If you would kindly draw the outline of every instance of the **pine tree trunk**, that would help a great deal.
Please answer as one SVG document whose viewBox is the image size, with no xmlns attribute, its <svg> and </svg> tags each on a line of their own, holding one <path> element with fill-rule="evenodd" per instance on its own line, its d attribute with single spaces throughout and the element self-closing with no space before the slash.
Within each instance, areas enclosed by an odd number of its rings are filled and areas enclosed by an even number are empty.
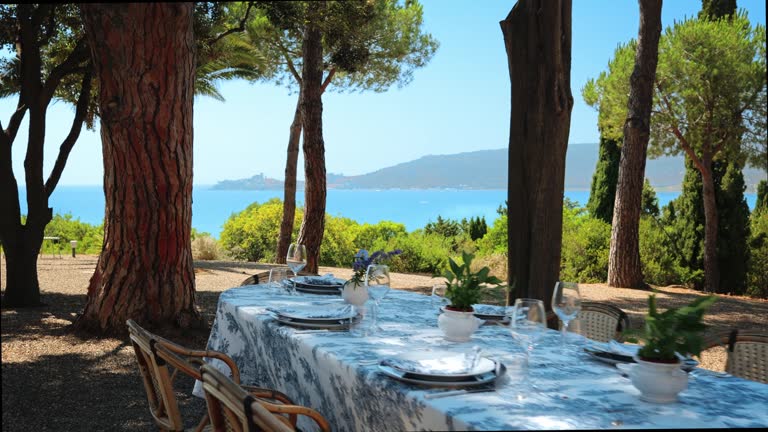
<svg viewBox="0 0 768 432">
<path fill-rule="evenodd" d="M 701 171 L 705 222 L 704 227 L 705 231 L 704 242 L 704 264 L 705 278 L 704 291 L 712 293 L 718 292 L 719 274 L 717 250 L 718 221 L 714 177 L 711 169 L 712 163 L 712 159 L 705 155 L 702 158 L 702 163 L 705 169 Z"/>
<path fill-rule="evenodd" d="M 559 275 L 562 238 L 562 212 L 564 185 L 565 161 L 573 99 L 570 88 L 571 44 L 571 0 L 520 0 L 500 24 L 504 36 L 511 82 L 511 110 L 508 179 L 508 251 L 509 284 L 514 287 L 507 300 L 510 304 L 514 298 L 527 297 L 543 299 L 547 305 Z"/>
<path fill-rule="evenodd" d="M 193 118 L 193 97 L 195 70 L 192 3 L 151 3 L 147 4 L 83 4 L 84 22 L 100 87 L 101 132 L 104 157 L 104 187 L 106 198 L 104 246 L 88 289 L 88 299 L 83 313 L 76 322 L 77 328 L 103 333 L 123 333 L 127 318 L 155 326 L 175 325 L 185 327 L 201 324 L 201 318 L 195 307 L 195 288 L 190 236 L 191 226 Z"/>
<path fill-rule="evenodd" d="M 320 247 L 322 242 L 324 227 L 326 191 L 326 174 L 324 156 L 324 144 L 322 128 L 322 91 L 323 55 L 321 33 L 318 28 L 310 23 L 305 31 L 303 46 L 302 90 L 303 146 L 305 166 L 305 206 L 304 215 L 299 235 L 298 242 L 305 244 L 308 257 L 306 271 L 313 273 L 318 273 Z M 317 3 L 310 3 L 310 8 L 318 9 L 324 5 Z"/>
<path fill-rule="evenodd" d="M 293 121 L 290 127 L 290 131 L 285 172 L 284 191 L 283 212 L 276 254 L 276 262 L 282 264 L 286 264 L 286 257 L 289 246 L 291 242 L 294 224 L 296 204 L 297 166 L 299 150 L 299 143 L 302 130 L 302 98 L 300 92 Z"/>
<path fill-rule="evenodd" d="M 639 226 L 646 156 L 650 130 L 650 116 L 653 100 L 653 84 L 655 79 L 658 56 L 658 46 L 661 30 L 661 0 L 640 0 L 640 19 L 638 45 L 635 60 L 635 66 L 630 79 L 630 91 L 628 117 L 624 127 L 624 137 L 613 216 L 608 274 L 608 285 L 615 287 L 641 288 L 646 286 L 643 279 L 639 250 Z"/>
</svg>

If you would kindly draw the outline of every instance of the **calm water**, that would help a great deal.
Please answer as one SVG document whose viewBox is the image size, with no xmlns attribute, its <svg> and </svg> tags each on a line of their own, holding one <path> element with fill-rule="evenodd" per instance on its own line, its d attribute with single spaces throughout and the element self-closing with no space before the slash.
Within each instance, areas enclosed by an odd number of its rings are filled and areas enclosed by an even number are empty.
<svg viewBox="0 0 768 432">
<path fill-rule="evenodd" d="M 328 190 L 327 211 L 330 215 L 347 217 L 362 223 L 376 223 L 383 220 L 388 220 L 403 223 L 409 231 L 421 228 L 439 215 L 445 218 L 457 219 L 484 216 L 490 225 L 497 217 L 496 208 L 506 200 L 506 190 Z M 282 198 L 282 191 L 235 191 L 213 190 L 208 186 L 195 186 L 193 192 L 193 213 L 192 224 L 198 231 L 209 232 L 218 238 L 223 225 L 230 215 L 240 211 L 255 201 L 264 202 L 271 198 Z M 101 224 L 104 214 L 104 196 L 101 186 L 58 186 L 49 201 L 55 213 L 71 213 L 74 217 L 91 224 Z M 589 197 L 589 191 L 566 191 L 565 196 L 584 205 Z M 657 192 L 660 205 L 664 205 L 678 196 L 680 192 Z M 754 207 L 757 194 L 745 194 L 750 209 Z M 300 206 L 303 202 L 303 193 L 299 193 L 296 198 Z M 22 213 L 26 213 L 26 202 L 22 197 Z"/>
</svg>

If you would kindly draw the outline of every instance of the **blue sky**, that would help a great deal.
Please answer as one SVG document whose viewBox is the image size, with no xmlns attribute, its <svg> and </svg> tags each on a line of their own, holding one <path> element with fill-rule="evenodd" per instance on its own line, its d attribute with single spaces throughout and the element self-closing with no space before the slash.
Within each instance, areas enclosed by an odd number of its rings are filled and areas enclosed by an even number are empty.
<svg viewBox="0 0 768 432">
<path fill-rule="evenodd" d="M 440 47 L 428 66 L 415 72 L 413 81 L 405 88 L 394 87 L 385 93 L 325 93 L 324 98 L 324 132 L 327 172 L 352 175 L 365 173 L 430 154 L 447 154 L 507 147 L 509 133 L 510 87 L 506 56 L 499 21 L 504 19 L 515 2 L 496 0 L 423 0 L 425 28 L 440 42 Z M 194 184 L 213 184 L 220 180 L 243 178 L 259 173 L 283 179 L 288 130 L 297 100 L 286 88 L 267 83 L 225 82 L 219 88 L 226 99 L 224 103 L 205 97 L 196 97 L 194 109 Z M 582 101 L 580 91 L 587 79 L 597 76 L 606 66 L 617 44 L 636 37 L 638 25 L 638 2 L 629 0 L 574 0 L 571 83 L 575 104 L 572 112 L 570 144 L 598 142 L 596 113 Z M 60 185 L 101 185 L 103 175 L 101 141 L 97 131 L 84 131 L 74 148 L 60 181 Z M 46 135 L 45 176 L 50 172 L 61 142 L 68 132 L 74 110 L 60 101 L 50 107 Z M 702 3 L 698 0 L 668 0 L 663 3 L 662 24 L 665 28 L 672 23 L 697 14 Z M 27 135 L 25 122 L 16 139 L 13 155 L 16 179 L 23 184 L 23 163 Z M 739 8 L 747 9 L 751 22 L 765 24 L 765 3 L 761 0 L 738 0 Z M 6 123 L 17 103 L 15 98 L 0 99 L 0 118 Z M 578 145 L 571 145 L 568 151 L 580 151 Z"/>
</svg>

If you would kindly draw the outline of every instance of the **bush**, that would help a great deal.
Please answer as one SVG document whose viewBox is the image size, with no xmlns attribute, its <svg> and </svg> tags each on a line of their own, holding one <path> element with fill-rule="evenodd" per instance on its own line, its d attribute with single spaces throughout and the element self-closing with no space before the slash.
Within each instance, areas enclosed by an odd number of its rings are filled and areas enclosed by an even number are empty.
<svg viewBox="0 0 768 432">
<path fill-rule="evenodd" d="M 479 256 L 486 256 L 502 254 L 506 255 L 508 246 L 508 230 L 507 225 L 508 217 L 506 213 L 501 215 L 493 223 L 493 225 L 481 239 L 477 241 Z"/>
<path fill-rule="evenodd" d="M 276 197 L 262 204 L 253 203 L 244 210 L 231 216 L 225 223 L 221 235 L 221 245 L 236 259 L 255 261 L 274 262 L 282 214 L 282 202 Z M 293 236 L 297 237 L 303 214 L 303 209 L 297 208 L 295 216 Z"/>
<path fill-rule="evenodd" d="M 326 215 L 323 239 L 320 250 L 319 264 L 324 266 L 341 267 L 351 267 L 354 255 L 358 250 L 355 245 L 356 238 L 360 229 L 360 225 L 355 221 L 351 219 L 343 217 L 337 217 Z"/>
<path fill-rule="evenodd" d="M 768 298 L 768 211 L 763 208 L 756 208 L 751 217 L 751 236 L 749 244 L 750 250 L 750 257 L 749 268 L 747 276 L 747 295 L 762 298 Z"/>
<path fill-rule="evenodd" d="M 222 258 L 222 251 L 217 241 L 208 233 L 195 233 L 191 244 L 193 259 L 202 260 L 218 260 Z"/>
<path fill-rule="evenodd" d="M 102 248 L 104 233 L 103 224 L 96 226 L 87 223 L 81 222 L 79 218 L 73 219 L 72 215 L 68 213 L 63 215 L 59 214 L 54 215 L 51 221 L 46 227 L 44 233 L 45 236 L 56 237 L 60 237 L 60 244 L 56 245 L 50 242 L 43 242 L 43 252 L 46 253 L 63 250 L 70 250 L 69 241 L 77 241 L 76 252 L 82 254 L 99 254 Z"/>
<path fill-rule="evenodd" d="M 560 279 L 582 282 L 604 282 L 607 278 L 608 264 L 610 244 L 611 226 L 602 220 L 589 216 L 584 208 L 572 206 L 564 206 L 563 213 L 563 231 L 561 255 L 561 264 Z"/>
</svg>

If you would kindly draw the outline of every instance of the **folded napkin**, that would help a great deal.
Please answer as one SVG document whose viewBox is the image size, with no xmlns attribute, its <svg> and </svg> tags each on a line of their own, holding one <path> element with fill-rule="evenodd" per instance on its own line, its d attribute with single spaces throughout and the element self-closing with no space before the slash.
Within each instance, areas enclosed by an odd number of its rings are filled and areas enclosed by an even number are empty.
<svg viewBox="0 0 768 432">
<path fill-rule="evenodd" d="M 614 340 L 608 342 L 607 351 L 612 353 L 629 357 L 635 356 L 640 348 L 640 346 L 636 345 L 626 345 Z"/>
<path fill-rule="evenodd" d="M 502 306 L 489 305 L 481 304 L 474 304 L 473 307 L 475 313 L 482 315 L 497 315 L 501 316 L 505 315 L 506 308 Z"/>
</svg>

